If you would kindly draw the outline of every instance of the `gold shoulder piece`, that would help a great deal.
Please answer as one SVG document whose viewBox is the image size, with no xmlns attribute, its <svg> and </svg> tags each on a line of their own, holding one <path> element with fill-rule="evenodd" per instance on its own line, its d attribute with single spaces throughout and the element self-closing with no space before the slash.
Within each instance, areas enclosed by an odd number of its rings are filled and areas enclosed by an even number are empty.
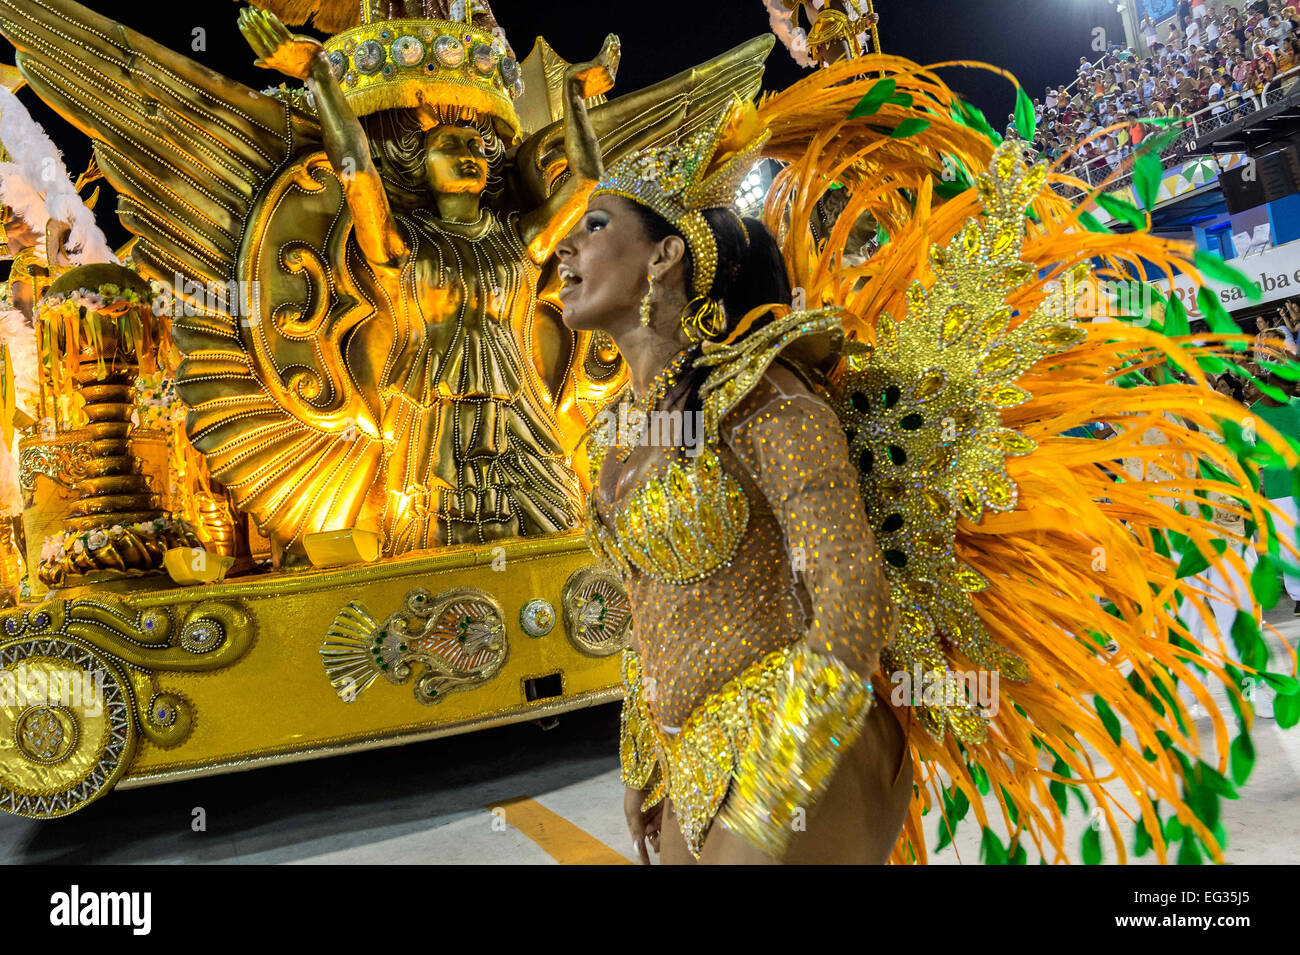
<svg viewBox="0 0 1300 955">
<path fill-rule="evenodd" d="M 720 423 L 754 387 L 778 355 L 787 350 L 794 352 L 802 347 L 816 353 L 835 354 L 844 346 L 844 331 L 839 309 L 830 308 L 793 312 L 741 338 L 737 343 L 713 348 L 696 360 L 696 367 L 714 367 L 700 388 L 705 441 L 717 442 Z"/>
</svg>

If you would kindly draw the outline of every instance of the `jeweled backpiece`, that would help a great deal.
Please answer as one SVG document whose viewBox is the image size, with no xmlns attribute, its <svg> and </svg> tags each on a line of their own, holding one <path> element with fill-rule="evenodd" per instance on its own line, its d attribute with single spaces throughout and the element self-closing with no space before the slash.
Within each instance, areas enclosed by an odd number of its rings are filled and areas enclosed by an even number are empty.
<svg viewBox="0 0 1300 955">
<path fill-rule="evenodd" d="M 1020 260 L 1024 210 L 1045 185 L 1045 165 L 1026 166 L 1015 141 L 1007 141 L 996 151 L 989 173 L 980 175 L 976 184 L 987 216 L 972 220 L 945 246 L 932 246 L 929 258 L 936 278 L 928 289 L 915 281 L 908 290 L 908 317 L 903 325 L 881 314 L 874 350 L 848 359 L 834 402 L 848 433 L 850 452 L 859 468 L 869 519 L 882 553 L 901 623 L 898 638 L 884 656 L 886 672 L 907 672 L 915 682 L 944 687 L 953 705 L 917 703 L 917 718 L 938 739 L 949 726 L 964 743 L 977 742 L 986 734 L 984 715 L 969 703 L 965 685 L 949 668 L 940 641 L 945 639 L 972 663 L 1013 680 L 1029 679 L 1025 663 L 993 643 L 980 620 L 971 598 L 988 583 L 954 551 L 956 521 L 961 517 L 977 523 L 986 510 L 999 514 L 1015 507 L 1016 487 L 1006 470 L 1006 458 L 1031 452 L 1036 444 L 1022 433 L 1002 426 L 1002 412 L 1030 397 L 1014 381 L 1046 355 L 1077 343 L 1084 336 L 1072 318 L 1074 304 L 1063 287 L 1051 294 L 1031 314 L 1015 315 L 1005 302 L 1009 292 L 1037 275 L 1035 267 Z"/>
</svg>

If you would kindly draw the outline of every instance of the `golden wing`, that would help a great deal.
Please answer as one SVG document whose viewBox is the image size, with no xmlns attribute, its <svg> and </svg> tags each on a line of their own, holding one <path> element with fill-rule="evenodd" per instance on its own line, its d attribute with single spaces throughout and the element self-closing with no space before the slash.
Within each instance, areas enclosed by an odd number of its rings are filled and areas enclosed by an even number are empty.
<svg viewBox="0 0 1300 955">
<path fill-rule="evenodd" d="M 715 124 L 734 99 L 752 100 L 760 88 L 766 59 L 775 41 L 769 34 L 740 45 L 704 63 L 648 87 L 613 98 L 588 110 L 607 166 L 636 150 L 662 144 Z M 552 92 L 540 103 L 540 95 L 530 90 L 524 97 L 538 106 L 528 112 L 532 122 L 542 122 L 549 112 L 551 121 L 526 137 L 517 150 L 514 170 L 523 201 L 536 205 L 546 198 L 567 173 L 562 115 L 559 111 L 559 100 Z M 540 41 L 538 50 L 523 64 L 525 71 L 545 75 L 549 91 L 563 74 L 564 62 Z M 534 56 L 545 59 L 534 70 L 530 70 Z"/>
<path fill-rule="evenodd" d="M 93 139 L 98 163 L 120 195 L 119 216 L 138 238 L 131 253 L 143 273 L 174 290 L 173 338 L 184 357 L 177 376 L 178 391 L 190 409 L 186 429 L 213 472 L 268 536 L 286 545 L 310 531 L 352 526 L 383 456 L 372 414 L 344 366 L 343 339 L 371 311 L 349 295 L 347 282 L 332 283 L 331 263 L 342 263 L 350 224 L 339 183 L 319 152 L 320 132 L 316 118 L 282 100 L 234 82 L 70 0 L 0 0 L 0 30 L 18 49 L 18 66 L 38 95 Z"/>
<path fill-rule="evenodd" d="M 179 284 L 176 276 L 224 289 L 231 280 L 248 207 L 257 190 L 291 154 L 320 138 L 316 121 L 288 109 L 283 103 L 230 80 L 70 0 L 0 0 L 0 32 L 18 49 L 17 66 L 39 96 L 93 140 L 98 164 L 121 196 L 119 214 L 127 228 L 142 238 L 134 253 L 143 270 L 169 287 Z"/>
<path fill-rule="evenodd" d="M 250 213 L 237 267 L 240 307 L 227 315 L 187 315 L 173 320 L 173 336 L 185 357 L 177 373 L 177 389 L 191 409 L 186 424 L 191 441 L 205 455 L 212 474 L 227 487 L 242 511 L 251 514 L 264 534 L 289 547 L 307 533 L 358 526 L 363 505 L 383 462 L 376 386 L 364 384 L 364 356 L 347 359 L 350 333 L 377 314 L 373 305 L 356 286 L 347 267 L 347 248 L 353 225 L 341 182 L 322 151 L 296 158 L 268 183 Z"/>
</svg>

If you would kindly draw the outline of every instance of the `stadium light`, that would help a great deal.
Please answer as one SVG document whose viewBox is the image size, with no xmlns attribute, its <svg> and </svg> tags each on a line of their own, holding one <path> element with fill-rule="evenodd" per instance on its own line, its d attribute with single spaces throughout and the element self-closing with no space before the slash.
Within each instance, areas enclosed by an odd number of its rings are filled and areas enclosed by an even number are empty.
<svg viewBox="0 0 1300 955">
<path fill-rule="evenodd" d="M 760 160 L 750 171 L 743 181 L 736 195 L 735 204 L 738 214 L 744 217 L 752 217 L 759 214 L 771 179 L 766 167 L 766 161 Z"/>
</svg>

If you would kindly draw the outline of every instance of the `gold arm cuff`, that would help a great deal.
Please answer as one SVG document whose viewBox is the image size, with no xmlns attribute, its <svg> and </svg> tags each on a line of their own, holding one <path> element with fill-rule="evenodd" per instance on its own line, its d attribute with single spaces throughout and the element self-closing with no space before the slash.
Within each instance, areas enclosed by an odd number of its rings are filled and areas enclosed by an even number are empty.
<svg viewBox="0 0 1300 955">
<path fill-rule="evenodd" d="M 719 812 L 718 822 L 767 854 L 779 858 L 785 853 L 797 823 L 822 797 L 843 755 L 856 741 L 875 699 L 871 685 L 838 659 L 815 652 L 801 643 L 777 674 L 771 689 L 752 710 L 753 718 L 748 740 L 740 755 L 729 797 Z"/>
</svg>

